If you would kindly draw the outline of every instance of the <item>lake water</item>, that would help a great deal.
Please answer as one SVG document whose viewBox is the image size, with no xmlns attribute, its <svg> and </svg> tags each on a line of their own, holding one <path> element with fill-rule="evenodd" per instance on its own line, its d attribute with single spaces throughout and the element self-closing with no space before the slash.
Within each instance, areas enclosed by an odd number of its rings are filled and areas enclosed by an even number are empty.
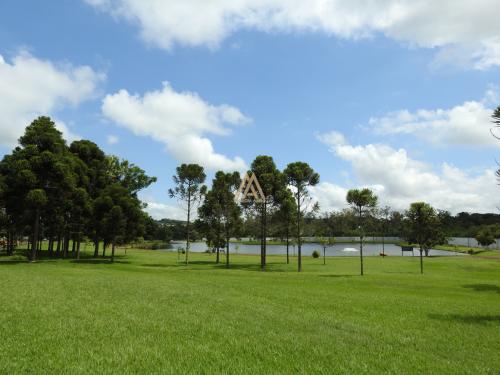
<svg viewBox="0 0 500 375">
<path fill-rule="evenodd" d="M 359 244 L 336 244 L 326 248 L 326 256 L 359 256 Z M 230 253 L 235 254 L 260 254 L 260 245 L 247 245 L 230 243 Z M 378 256 L 382 251 L 382 244 L 363 244 L 363 256 Z M 323 249 L 321 245 L 312 243 L 306 243 L 302 245 L 302 255 L 307 256 L 312 255 L 313 251 L 318 250 L 323 256 Z M 266 249 L 268 255 L 286 255 L 286 246 L 282 245 L 267 245 Z M 401 247 L 391 244 L 385 244 L 385 254 L 392 256 L 402 256 Z M 205 252 L 207 247 L 205 242 L 194 242 L 190 244 L 190 252 Z M 429 255 L 434 256 L 455 256 L 464 254 L 449 251 L 431 250 Z M 170 248 L 163 251 L 175 251 L 179 248 L 185 248 L 186 242 L 173 242 Z M 297 247 L 289 246 L 289 252 L 290 256 L 297 255 Z M 419 255 L 419 251 L 415 248 L 414 253 L 415 257 Z M 403 256 L 411 256 L 412 252 L 405 252 Z"/>
</svg>

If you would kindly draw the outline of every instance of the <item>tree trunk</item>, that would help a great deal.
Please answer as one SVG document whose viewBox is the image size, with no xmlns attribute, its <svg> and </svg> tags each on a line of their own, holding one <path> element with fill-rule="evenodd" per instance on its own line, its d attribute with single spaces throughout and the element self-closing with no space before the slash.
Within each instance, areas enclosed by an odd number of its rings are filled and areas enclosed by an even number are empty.
<svg viewBox="0 0 500 375">
<path fill-rule="evenodd" d="M 287 222 L 286 237 L 286 261 L 288 265 L 289 263 L 289 227 Z"/>
<path fill-rule="evenodd" d="M 72 244 L 72 255 L 75 259 L 76 255 L 76 243 L 73 237 Z"/>
<path fill-rule="evenodd" d="M 216 255 L 216 264 L 219 264 L 220 258 L 220 253 L 219 246 L 217 246 Z"/>
<path fill-rule="evenodd" d="M 105 257 L 106 249 L 106 248 L 108 244 L 105 242 L 103 244 L 103 252 L 102 257 Z"/>
<path fill-rule="evenodd" d="M 112 262 L 114 262 L 115 250 L 115 243 L 113 240 L 112 245 L 111 261 Z"/>
<path fill-rule="evenodd" d="M 69 245 L 70 239 L 68 234 L 66 234 L 64 238 L 64 247 L 63 249 L 64 253 L 63 257 L 66 258 L 68 257 L 69 251 Z"/>
<path fill-rule="evenodd" d="M 49 239 L 48 246 L 48 252 L 50 257 L 53 257 L 53 238 L 52 235 Z"/>
<path fill-rule="evenodd" d="M 94 238 L 94 258 L 98 257 L 99 253 L 99 240 L 96 238 Z"/>
<path fill-rule="evenodd" d="M 264 204 L 263 221 L 263 267 L 265 267 L 267 263 L 267 202 L 268 201 L 264 200 Z"/>
<path fill-rule="evenodd" d="M 421 246 L 420 248 L 420 266 L 421 274 L 423 274 L 423 250 Z"/>
<path fill-rule="evenodd" d="M 186 236 L 186 243 L 185 260 L 185 264 L 188 265 L 189 261 L 190 240 L 190 220 L 191 200 L 191 183 L 189 183 L 188 186 L 188 210 L 187 215 Z"/>
<path fill-rule="evenodd" d="M 34 227 L 32 244 L 30 261 L 32 262 L 36 261 L 37 253 L 38 236 L 39 226 L 39 219 L 40 211 L 38 207 L 35 212 L 35 216 Z"/>
<path fill-rule="evenodd" d="M 13 255 L 13 248 L 14 250 L 13 241 L 13 233 L 10 229 L 7 234 L 7 255 L 9 256 Z"/>
<path fill-rule="evenodd" d="M 226 268 L 229 268 L 229 263 L 230 265 L 229 260 L 229 235 L 227 232 L 226 237 Z"/>
<path fill-rule="evenodd" d="M 81 242 L 79 238 L 77 242 L 77 246 L 76 259 L 79 260 L 80 258 L 80 248 Z"/>
<path fill-rule="evenodd" d="M 326 265 L 326 246 L 323 246 L 323 255 L 324 265 Z"/>
<path fill-rule="evenodd" d="M 359 212 L 359 225 L 360 245 L 360 273 L 362 277 L 364 274 L 363 255 L 363 237 L 361 221 L 362 221 L 362 212 L 360 207 Z"/>
<path fill-rule="evenodd" d="M 58 234 L 57 243 L 56 252 L 56 256 L 58 257 L 60 256 L 61 240 L 61 236 L 62 235 Z"/>
<path fill-rule="evenodd" d="M 302 268 L 301 249 L 301 245 L 300 224 L 300 217 L 301 205 L 300 198 L 300 194 L 298 191 L 297 196 L 297 236 L 298 256 L 298 272 L 302 272 Z"/>
<path fill-rule="evenodd" d="M 264 201 L 261 210 L 261 269 L 264 270 L 266 265 L 266 234 L 266 204 Z"/>
</svg>

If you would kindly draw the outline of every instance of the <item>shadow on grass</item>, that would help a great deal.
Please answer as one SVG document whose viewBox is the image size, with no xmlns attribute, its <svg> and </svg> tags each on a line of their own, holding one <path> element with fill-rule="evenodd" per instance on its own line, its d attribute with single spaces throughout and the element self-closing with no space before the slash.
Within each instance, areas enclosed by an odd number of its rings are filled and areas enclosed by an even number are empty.
<svg viewBox="0 0 500 375">
<path fill-rule="evenodd" d="M 145 264 L 141 264 L 142 267 L 159 268 L 177 268 L 181 270 L 188 271 L 194 270 L 195 271 L 200 271 L 221 269 L 240 270 L 259 272 L 286 272 L 287 270 L 278 267 L 284 266 L 281 264 L 268 264 L 265 270 L 261 270 L 260 264 L 244 264 L 230 263 L 229 268 L 227 268 L 225 262 L 217 263 L 209 260 L 205 261 L 195 260 L 194 261 L 190 261 L 188 267 L 184 263 L 172 264 L 163 264 L 155 263 Z"/>
<path fill-rule="evenodd" d="M 448 321 L 461 323 L 472 324 L 484 324 L 493 322 L 494 323 L 500 323 L 500 315 L 481 315 L 467 314 L 463 315 L 459 314 L 429 314 L 429 318 L 444 321 Z"/>
<path fill-rule="evenodd" d="M 107 258 L 103 258 L 99 259 L 98 258 L 78 259 L 80 260 L 74 259 L 70 260 L 70 263 L 85 264 L 114 264 L 112 263 L 121 264 L 130 264 L 130 262 L 117 259 L 116 260 L 116 256 L 114 262 L 111 262 L 111 259 Z"/>
<path fill-rule="evenodd" d="M 168 268 L 177 267 L 177 265 L 167 264 L 141 264 L 140 266 L 144 267 L 157 268 Z"/>
<path fill-rule="evenodd" d="M 0 266 L 5 265 L 14 265 L 22 263 L 30 263 L 26 260 L 0 260 Z"/>
<path fill-rule="evenodd" d="M 352 277 L 361 277 L 361 275 L 357 274 L 326 274 L 328 275 L 323 274 L 318 276 L 322 277 L 335 278 Z"/>
<path fill-rule="evenodd" d="M 462 287 L 467 288 L 475 290 L 473 291 L 486 292 L 493 292 L 500 293 L 500 286 L 492 284 L 471 284 L 469 285 L 465 285 Z"/>
</svg>

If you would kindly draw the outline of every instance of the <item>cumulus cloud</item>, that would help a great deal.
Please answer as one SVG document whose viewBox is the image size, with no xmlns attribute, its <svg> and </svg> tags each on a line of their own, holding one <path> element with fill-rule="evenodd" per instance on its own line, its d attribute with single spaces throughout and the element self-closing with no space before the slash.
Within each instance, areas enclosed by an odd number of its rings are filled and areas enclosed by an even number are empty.
<svg viewBox="0 0 500 375">
<path fill-rule="evenodd" d="M 491 118 L 494 103 L 498 101 L 496 91 L 489 90 L 482 101 L 468 101 L 449 109 L 422 109 L 412 112 L 405 110 L 394 111 L 380 118 L 371 118 L 369 122 L 370 128 L 380 135 L 395 134 L 413 134 L 424 140 L 437 145 L 482 146 L 500 147 L 500 143 L 492 136 L 490 131 L 492 127 Z"/>
<path fill-rule="evenodd" d="M 63 64 L 57 65 L 49 61 L 39 59 L 25 52 L 21 52 L 8 62 L 0 55 L 0 114 L 0 144 L 11 147 L 16 144 L 17 140 L 22 134 L 26 126 L 35 118 L 40 115 L 52 115 L 62 108 L 69 106 L 76 106 L 82 102 L 95 96 L 98 85 L 105 78 L 103 74 L 96 72 L 88 66 L 73 66 L 69 64 Z M 72 134 L 64 123 L 56 120 L 56 125 L 69 140 L 79 138 Z"/>
<path fill-rule="evenodd" d="M 207 138 L 205 134 L 226 135 L 231 131 L 225 124 L 238 125 L 246 124 L 251 120 L 243 115 L 239 109 L 226 105 L 215 106 L 206 102 L 195 93 L 189 92 L 177 92 L 165 81 L 161 90 L 148 92 L 143 95 L 131 94 L 124 89 L 103 99 L 102 111 L 105 116 L 119 125 L 130 130 L 136 135 L 148 136 L 157 141 L 164 143 L 168 151 L 181 162 L 200 164 L 210 169 L 235 170 L 241 171 L 246 169 L 246 163 L 239 157 L 229 158 L 224 155 L 216 153 L 211 140 Z"/>
<path fill-rule="evenodd" d="M 345 142 L 339 143 L 331 140 L 339 139 L 338 132 L 331 134 L 318 135 L 318 139 L 327 145 L 336 156 L 350 163 L 358 181 L 359 185 L 369 187 L 376 191 L 383 203 L 391 206 L 396 209 L 406 209 L 412 201 L 426 201 L 438 208 L 448 210 L 454 213 L 462 211 L 479 212 L 496 212 L 499 201 L 494 199 L 498 196 L 498 187 L 493 169 L 483 170 L 478 173 L 467 172 L 447 163 L 443 163 L 437 171 L 433 170 L 430 166 L 410 158 L 404 149 L 397 150 L 382 144 L 373 144 L 353 146 Z M 346 191 L 340 187 L 332 184 L 324 184 L 313 190 L 319 200 L 331 203 L 333 208 L 341 208 L 342 196 Z"/>
<path fill-rule="evenodd" d="M 146 201 L 147 205 L 145 211 L 152 217 L 157 220 L 165 218 L 177 220 L 186 220 L 186 212 L 180 207 L 175 205 L 171 205 L 163 203 L 160 203 L 152 201 Z"/>
<path fill-rule="evenodd" d="M 378 1 L 366 0 L 353 1 L 349 0 L 217 0 L 210 1 L 189 0 L 85 0 L 88 4 L 139 26 L 141 36 L 144 40 L 161 48 L 169 49 L 176 44 L 195 46 L 205 45 L 215 47 L 231 34 L 241 29 L 254 29 L 267 32 L 319 32 L 341 38 L 356 39 L 370 37 L 378 33 L 406 44 L 428 48 L 440 48 L 439 59 L 444 60 L 453 55 L 467 55 L 467 64 L 479 70 L 500 65 L 500 24 L 496 17 L 500 10 L 500 2 L 496 0 L 461 1 L 451 0 L 382 0 Z"/>
</svg>

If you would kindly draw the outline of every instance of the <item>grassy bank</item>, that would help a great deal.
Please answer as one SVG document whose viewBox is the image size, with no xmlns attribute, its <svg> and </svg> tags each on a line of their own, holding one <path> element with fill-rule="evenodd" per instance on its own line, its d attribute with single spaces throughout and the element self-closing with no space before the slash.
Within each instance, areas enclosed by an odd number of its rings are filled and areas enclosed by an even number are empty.
<svg viewBox="0 0 500 375">
<path fill-rule="evenodd" d="M 267 273 L 259 271 L 257 256 L 234 255 L 231 270 L 214 264 L 214 255 L 191 253 L 192 264 L 187 267 L 177 264 L 177 255 L 172 253 L 131 250 L 126 255 L 119 249 L 117 261 L 112 265 L 107 259 L 47 260 L 32 264 L 0 258 L 0 373 L 128 374 L 133 373 L 162 374 L 206 373 L 285 374 L 339 373 L 358 374 L 495 374 L 500 367 L 500 264 L 499 260 L 474 257 L 438 257 L 425 259 L 426 274 L 419 275 L 418 257 L 369 257 L 365 259 L 366 276 L 358 277 L 359 265 L 357 258 L 329 258 L 325 267 L 320 259 L 305 258 L 303 274 L 296 273 L 296 263 L 285 265 L 283 257 L 270 257 Z"/>
</svg>

